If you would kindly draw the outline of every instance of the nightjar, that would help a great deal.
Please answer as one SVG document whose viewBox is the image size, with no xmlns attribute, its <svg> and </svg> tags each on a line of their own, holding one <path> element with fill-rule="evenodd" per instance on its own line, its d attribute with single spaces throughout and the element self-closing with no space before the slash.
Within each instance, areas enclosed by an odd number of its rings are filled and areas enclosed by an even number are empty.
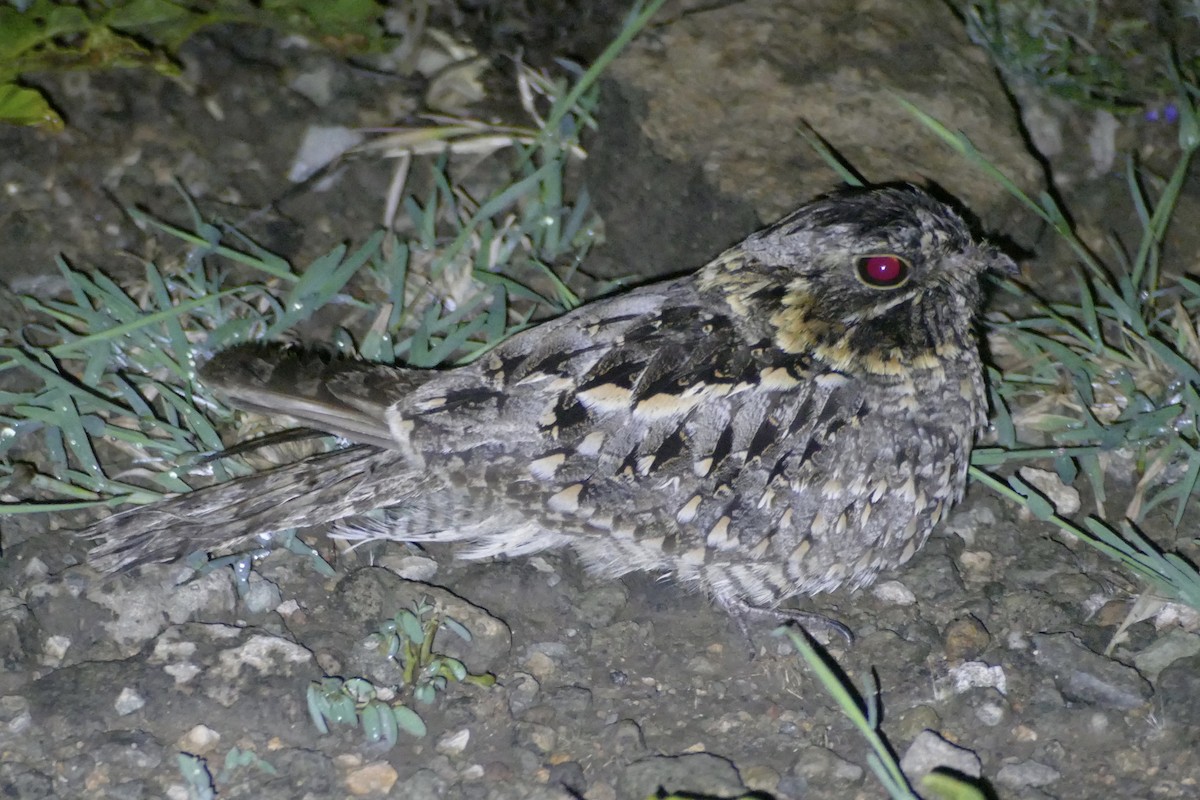
<svg viewBox="0 0 1200 800">
<path fill-rule="evenodd" d="M 817 199 L 730 249 L 695 273 L 605 298 L 514 336 L 468 366 L 445 370 L 407 369 L 259 346 L 241 346 L 217 355 L 200 372 L 204 382 L 243 409 L 288 416 L 350 442 L 341 449 L 107 518 L 83 533 L 101 542 L 91 556 L 105 571 L 212 549 L 262 532 L 334 521 L 387 507 L 386 523 L 359 524 L 356 535 L 411 541 L 461 541 L 465 557 L 526 554 L 569 545 L 589 569 L 606 577 L 647 569 L 700 589 L 729 610 L 776 607 L 784 598 L 870 584 L 880 571 L 905 563 L 963 493 L 972 441 L 986 421 L 986 397 L 975 330 L 984 272 L 1016 270 L 1010 258 L 973 238 L 957 213 L 914 186 L 839 191 Z"/>
</svg>

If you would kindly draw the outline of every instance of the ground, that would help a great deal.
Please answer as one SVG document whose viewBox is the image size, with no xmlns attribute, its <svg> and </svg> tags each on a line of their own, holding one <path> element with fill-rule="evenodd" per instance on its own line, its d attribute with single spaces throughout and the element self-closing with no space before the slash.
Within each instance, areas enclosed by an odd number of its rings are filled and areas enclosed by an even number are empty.
<svg viewBox="0 0 1200 800">
<path fill-rule="evenodd" d="M 198 577 L 182 565 L 159 565 L 116 577 L 99 575 L 83 564 L 84 547 L 67 536 L 81 518 L 42 514 L 0 518 L 0 797 L 187 797 L 177 753 L 203 755 L 222 798 L 314 798 L 385 795 L 412 798 L 644 798 L 661 788 L 721 797 L 872 798 L 886 795 L 866 766 L 866 744 L 791 649 L 766 623 L 745 636 L 723 611 L 650 575 L 608 582 L 586 575 L 568 554 L 475 563 L 458 562 L 449 548 L 425 552 L 395 544 L 338 554 L 318 535 L 312 539 L 336 566 L 336 577 L 322 576 L 303 558 L 277 551 L 257 566 L 250 595 L 239 597 L 228 569 Z M 898 754 L 980 771 L 992 797 L 1005 798 L 1194 798 L 1200 773 L 1194 745 L 1200 725 L 1200 638 L 1165 615 L 1134 625 L 1108 656 L 1105 650 L 1141 587 L 1114 562 L 1051 531 L 979 485 L 911 562 L 867 591 L 822 594 L 808 605 L 849 625 L 855 641 L 829 640 L 825 650 L 860 687 L 876 675 L 884 732 Z M 193 39 L 184 52 L 185 82 L 132 72 L 42 79 L 69 113 L 66 133 L 0 130 L 3 246 L 0 273 L 10 292 L 50 296 L 64 288 L 53 258 L 129 276 L 160 247 L 122 213 L 131 204 L 184 220 L 175 179 L 210 213 L 245 223 L 261 244 L 301 263 L 345 238 L 362 240 L 379 217 L 391 167 L 367 160 L 349 163 L 327 191 L 288 194 L 287 167 L 305 128 L 313 124 L 379 125 L 413 104 L 412 89 L 262 33 L 223 28 Z M 586 175 L 605 217 L 609 246 L 599 252 L 596 271 L 612 274 L 623 264 L 693 266 L 747 232 L 783 198 L 764 190 L 739 196 L 736 179 L 712 183 L 708 169 L 665 158 L 637 135 L 666 104 L 627 83 L 610 88 Z M 363 642 L 383 621 L 422 596 L 442 601 L 477 637 L 465 646 L 443 632 L 438 648 L 455 648 L 471 669 L 496 675 L 495 688 L 454 686 L 421 712 L 429 732 L 386 749 L 347 727 L 321 736 L 309 720 L 304 692 L 323 675 L 387 675 L 388 665 Z M 1068 147 L 1064 169 L 1079 177 L 1065 190 L 1092 210 L 1121 205 L 1120 163 L 1089 177 L 1094 162 Z M 681 13 L 650 33 L 649 51 L 687 62 L 680 38 L 706 47 L 695 18 Z M 999 201 L 982 215 L 1042 266 L 1056 258 L 1050 243 L 1027 228 L 1002 229 L 1008 213 Z M 295 75 L 327 71 L 336 89 L 320 103 L 288 88 Z M 655 186 L 660 203 L 634 202 L 614 187 Z M 994 125 L 1016 128 L 1014 111 L 996 107 Z M 1176 534 L 1160 521 L 1150 532 L 1169 548 Z M 722 11 L 744 22 L 760 3 Z M 254 755 L 241 767 L 226 761 L 235 748 Z M 794 201 L 827 187 L 794 187 Z"/>
</svg>

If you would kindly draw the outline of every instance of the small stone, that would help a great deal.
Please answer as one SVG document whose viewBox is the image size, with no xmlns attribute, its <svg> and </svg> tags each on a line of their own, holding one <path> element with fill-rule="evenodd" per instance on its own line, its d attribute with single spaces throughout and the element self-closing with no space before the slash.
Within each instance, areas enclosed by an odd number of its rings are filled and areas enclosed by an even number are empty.
<svg viewBox="0 0 1200 800">
<path fill-rule="evenodd" d="M 530 744 L 543 754 L 552 752 L 557 744 L 557 734 L 554 728 L 546 725 L 531 723 L 519 723 L 517 727 L 522 740 Z"/>
<path fill-rule="evenodd" d="M 584 800 L 617 800 L 617 796 L 615 788 L 610 784 L 603 781 L 593 782 L 584 795 Z"/>
<path fill-rule="evenodd" d="M 1133 658 L 1134 663 L 1140 673 L 1152 682 L 1156 682 L 1161 671 L 1178 660 L 1200 655 L 1200 635 L 1177 629 L 1166 632 Z"/>
<path fill-rule="evenodd" d="M 996 778 L 997 782 L 1014 789 L 1045 787 L 1057 781 L 1062 777 L 1059 771 L 1045 764 L 1030 760 L 1014 764 L 1007 764 L 1001 767 L 997 773 Z"/>
<path fill-rule="evenodd" d="M 441 798 L 447 796 L 447 782 L 431 769 L 420 769 L 400 785 L 400 791 L 396 793 L 397 797 L 418 799 L 419 798 Z"/>
<path fill-rule="evenodd" d="M 919 734 L 908 747 L 901 760 L 901 770 L 916 783 L 935 769 L 946 768 L 972 778 L 979 778 L 982 774 L 982 764 L 980 758 L 974 752 L 950 743 L 933 730 L 926 730 Z"/>
<path fill-rule="evenodd" d="M 524 664 L 530 673 L 534 675 L 539 682 L 543 682 L 552 677 L 557 672 L 558 666 L 556 662 L 549 656 L 545 653 L 540 651 L 534 651 L 529 655 Z"/>
<path fill-rule="evenodd" d="M 398 779 L 398 773 L 388 762 L 374 762 L 355 769 L 346 776 L 345 783 L 348 790 L 356 796 L 377 795 L 384 795 L 388 794 Z"/>
<path fill-rule="evenodd" d="M 1046 498 L 1052 504 L 1059 515 L 1068 517 L 1078 512 L 1081 507 L 1079 491 L 1065 484 L 1056 473 L 1031 467 L 1021 467 L 1018 471 L 1021 478 Z"/>
<path fill-rule="evenodd" d="M 68 650 L 71 644 L 71 640 L 68 636 L 54 635 L 47 638 L 43 643 L 41 663 L 46 666 L 56 666 L 60 665 Z"/>
<path fill-rule="evenodd" d="M 991 580 L 993 576 L 993 556 L 990 552 L 982 551 L 972 551 L 968 550 L 961 553 L 958 559 L 959 564 L 967 579 L 975 582 Z"/>
<path fill-rule="evenodd" d="M 872 594 L 882 602 L 897 606 L 910 606 L 916 603 L 916 595 L 905 585 L 896 579 L 877 583 L 872 590 Z"/>
<path fill-rule="evenodd" d="M 639 725 L 634 720 L 624 719 L 616 722 L 607 728 L 605 734 L 607 739 L 612 742 L 614 750 L 619 754 L 628 757 L 638 756 L 644 754 L 646 750 L 646 745 L 643 732 Z"/>
<path fill-rule="evenodd" d="M 1159 673 L 1157 681 L 1158 700 L 1164 709 L 1164 717 L 1188 730 L 1196 730 L 1200 723 L 1200 655 L 1177 659 Z"/>
<path fill-rule="evenodd" d="M 114 703 L 114 708 L 119 716 L 125 716 L 141 709 L 146 705 L 146 700 L 135 690 L 126 686 L 122 690 Z"/>
<path fill-rule="evenodd" d="M 998 703 L 987 702 L 977 708 L 975 714 L 977 719 L 983 724 L 990 727 L 994 727 L 1002 723 L 1007 715 L 1006 707 Z"/>
<path fill-rule="evenodd" d="M 948 624 L 943 632 L 943 644 L 947 659 L 956 661 L 977 659 L 990 643 L 990 635 L 982 623 L 973 616 L 966 616 L 952 621 Z"/>
<path fill-rule="evenodd" d="M 247 588 L 241 593 L 241 599 L 246 609 L 251 613 L 265 613 L 274 609 L 282 603 L 282 592 L 276 584 L 256 571 L 251 571 L 247 579 Z"/>
<path fill-rule="evenodd" d="M 520 717 L 530 708 L 534 706 L 537 702 L 540 691 L 540 684 L 531 674 L 519 672 L 513 675 L 511 679 L 506 681 L 508 693 L 509 709 L 514 717 Z"/>
<path fill-rule="evenodd" d="M 1053 675 L 1054 683 L 1065 699 L 1090 705 L 1126 710 L 1137 708 L 1145 704 L 1154 693 L 1149 684 L 1135 669 L 1090 651 L 1073 634 L 1039 634 L 1032 637 L 1035 661 Z"/>
<path fill-rule="evenodd" d="M 806 779 L 811 784 L 843 784 L 856 783 L 862 779 L 864 772 L 861 767 L 845 760 L 828 749 L 814 745 L 798 751 L 792 772 Z"/>
<path fill-rule="evenodd" d="M 1007 693 L 1007 679 L 1003 668 L 999 666 L 994 666 L 978 661 L 971 661 L 950 668 L 949 673 L 954 693 L 961 694 L 979 688 L 994 688 L 1002 695 Z"/>
<path fill-rule="evenodd" d="M 1101 627 L 1116 627 L 1122 624 L 1129 614 L 1129 604 L 1126 600 L 1114 600 L 1103 603 L 1092 618 L 1092 622 Z"/>
<path fill-rule="evenodd" d="M 899 741 L 913 740 L 923 731 L 927 729 L 937 729 L 941 724 L 941 720 L 935 709 L 928 705 L 920 705 L 902 711 L 896 724 L 896 736 Z"/>
<path fill-rule="evenodd" d="M 610 625 L 624 607 L 628 606 L 628 590 L 622 583 L 617 582 L 598 585 L 586 592 L 578 601 L 577 608 L 581 620 L 593 628 L 602 628 Z"/>
<path fill-rule="evenodd" d="M 198 724 L 185 733 L 175 744 L 178 750 L 195 755 L 205 755 L 212 751 L 220 741 L 220 734 L 214 730 L 202 724 Z"/>
<path fill-rule="evenodd" d="M 629 765 L 621 774 L 617 787 L 618 797 L 641 798 L 654 796 L 661 788 L 669 792 L 684 793 L 690 792 L 721 796 L 738 796 L 745 793 L 746 788 L 742 783 L 735 767 L 726 759 L 707 753 L 688 753 L 676 756 L 655 756 L 639 760 Z"/>
<path fill-rule="evenodd" d="M 437 562 L 433 559 L 423 556 L 406 555 L 396 558 L 392 561 L 386 558 L 381 561 L 381 565 L 391 570 L 404 579 L 414 581 L 428 582 L 435 578 L 439 569 Z"/>
<path fill-rule="evenodd" d="M 290 621 L 297 622 L 304 622 L 304 617 L 296 618 L 296 615 L 304 615 L 304 612 L 298 601 L 294 599 L 288 599 L 279 604 L 275 609 L 281 616 Z"/>
<path fill-rule="evenodd" d="M 781 778 L 780 774 L 775 770 L 765 765 L 757 764 L 748 766 L 739 770 L 743 781 L 747 788 L 755 792 L 770 794 L 774 793 L 778 788 Z"/>
<path fill-rule="evenodd" d="M 467 729 L 463 729 L 456 732 L 445 734 L 438 739 L 435 748 L 439 753 L 450 756 L 459 756 L 465 751 L 470 739 L 470 731 Z"/>
<path fill-rule="evenodd" d="M 976 504 L 972 507 L 964 509 L 954 514 L 943 526 L 944 531 L 958 535 L 968 548 L 973 547 L 978 529 L 990 530 L 996 523 L 996 516 L 993 510 L 985 505 Z"/>
<path fill-rule="evenodd" d="M 28 700 L 20 695 L 7 695 L 0 698 L 0 720 L 9 734 L 22 734 L 32 726 L 32 717 Z"/>
</svg>

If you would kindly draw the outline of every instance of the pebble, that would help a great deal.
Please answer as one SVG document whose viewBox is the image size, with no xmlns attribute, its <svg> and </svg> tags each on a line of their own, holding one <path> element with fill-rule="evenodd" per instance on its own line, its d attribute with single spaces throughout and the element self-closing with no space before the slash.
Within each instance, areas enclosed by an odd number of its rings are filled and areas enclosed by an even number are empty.
<svg viewBox="0 0 1200 800">
<path fill-rule="evenodd" d="M 988 631 L 980 621 L 971 615 L 953 620 L 948 624 L 943 632 L 943 645 L 947 659 L 954 660 L 975 660 L 987 648 L 991 640 Z"/>
<path fill-rule="evenodd" d="M 1018 472 L 1021 478 L 1040 493 L 1054 506 L 1056 513 L 1063 516 L 1070 516 L 1078 512 L 1081 507 L 1079 491 L 1065 484 L 1056 473 L 1027 466 L 1020 468 Z"/>
<path fill-rule="evenodd" d="M 1176 629 L 1166 632 L 1132 658 L 1139 672 L 1149 680 L 1156 682 L 1161 671 L 1176 661 L 1200 654 L 1200 635 Z"/>
<path fill-rule="evenodd" d="M 1061 775 L 1056 768 L 1034 761 L 1030 760 L 1023 762 L 1003 765 L 997 773 L 996 778 L 997 783 L 1014 789 L 1035 788 L 1047 786 L 1054 783 L 1060 779 Z"/>
<path fill-rule="evenodd" d="M 1200 655 L 1185 658 L 1177 659 L 1159 673 L 1157 683 L 1157 700 L 1164 708 L 1163 717 L 1193 732 L 1200 726 Z"/>
<path fill-rule="evenodd" d="M 1031 637 L 1034 648 L 1034 658 L 1041 667 L 1052 675 L 1056 686 L 1066 700 L 1102 707 L 1128 710 L 1140 707 L 1152 697 L 1153 691 L 1147 681 L 1134 669 L 1093 652 L 1087 648 L 1072 633 L 1058 634 L 1038 634 Z"/>
<path fill-rule="evenodd" d="M 917 783 L 926 775 L 936 769 L 947 768 L 972 778 L 979 778 L 982 774 L 982 764 L 978 755 L 972 751 L 958 746 L 946 740 L 939 734 L 930 729 L 922 732 L 913 740 L 901 759 L 901 769 L 912 780 Z"/>
<path fill-rule="evenodd" d="M 190 729 L 175 743 L 178 750 L 195 755 L 205 755 L 213 750 L 221 739 L 220 733 L 202 724 L 197 724 Z"/>
<path fill-rule="evenodd" d="M 345 779 L 345 785 L 354 796 L 379 795 L 387 795 L 398 780 L 398 773 L 388 762 L 374 762 L 355 769 L 348 774 Z"/>
<path fill-rule="evenodd" d="M 114 703 L 114 708 L 119 716 L 126 716 L 139 710 L 146 705 L 146 699 L 135 690 L 126 686 L 120 692 Z"/>
<path fill-rule="evenodd" d="M 660 789 L 678 793 L 692 792 L 720 796 L 739 796 L 746 791 L 735 766 L 726 759 L 709 753 L 692 753 L 676 756 L 654 756 L 637 761 L 627 766 L 620 776 L 617 787 L 618 796 L 633 798 L 653 797 Z"/>
<path fill-rule="evenodd" d="M 440 753 L 450 756 L 459 756 L 465 751 L 470 740 L 470 730 L 465 728 L 458 731 L 442 735 L 436 742 L 435 749 Z"/>
<path fill-rule="evenodd" d="M 880 600 L 891 605 L 902 606 L 910 606 L 916 603 L 916 596 L 905 584 L 896 580 L 878 582 L 871 590 L 873 595 Z"/>
<path fill-rule="evenodd" d="M 1003 667 L 990 665 L 984 662 L 972 661 L 951 667 L 948 672 L 955 693 L 960 694 L 979 688 L 994 688 L 1002 695 L 1007 693 L 1007 678 Z"/>
</svg>

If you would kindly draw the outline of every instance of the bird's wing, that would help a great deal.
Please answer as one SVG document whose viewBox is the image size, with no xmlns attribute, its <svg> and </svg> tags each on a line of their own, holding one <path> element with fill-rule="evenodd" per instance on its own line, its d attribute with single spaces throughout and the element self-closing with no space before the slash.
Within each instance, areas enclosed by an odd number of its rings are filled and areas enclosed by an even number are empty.
<svg viewBox="0 0 1200 800">
<path fill-rule="evenodd" d="M 359 443 L 388 448 L 396 445 L 386 421 L 386 410 L 396 400 L 411 393 L 417 386 L 433 374 L 344 359 L 326 354 L 268 345 L 248 344 L 228 349 L 218 354 L 201 368 L 200 376 L 204 383 L 239 408 L 267 415 L 286 415 L 305 425 Z"/>
<path fill-rule="evenodd" d="M 587 481 L 588 491 L 624 493 L 621 487 L 674 482 L 679 491 L 716 491 L 748 469 L 761 471 L 764 486 L 780 474 L 795 479 L 823 433 L 852 419 L 862 406 L 862 386 L 858 381 L 779 350 L 771 340 L 770 324 L 738 313 L 725 301 L 703 293 L 692 280 L 683 279 L 649 286 L 587 307 L 514 338 L 468 368 L 439 375 L 398 400 L 391 410 L 393 431 L 404 430 L 405 445 L 429 456 L 445 454 L 469 461 L 468 450 L 480 460 L 525 460 L 516 466 L 517 480 L 532 478 L 531 490 L 552 496 Z"/>
<path fill-rule="evenodd" d="M 791 456 L 793 473 L 825 429 L 851 417 L 861 404 L 861 387 L 851 379 L 775 348 L 768 323 L 737 313 L 722 300 L 703 293 L 692 278 L 684 278 L 650 285 L 588 305 L 515 336 L 470 365 L 450 370 L 412 370 L 258 346 L 242 346 L 219 354 L 201 370 L 203 380 L 239 406 L 269 414 L 287 414 L 302 423 L 358 442 L 409 452 L 418 465 L 428 458 L 474 452 L 478 459 L 527 459 L 534 474 L 552 485 L 577 478 L 629 480 L 649 476 L 668 480 L 689 473 L 714 490 L 751 463 L 777 470 Z"/>
</svg>

